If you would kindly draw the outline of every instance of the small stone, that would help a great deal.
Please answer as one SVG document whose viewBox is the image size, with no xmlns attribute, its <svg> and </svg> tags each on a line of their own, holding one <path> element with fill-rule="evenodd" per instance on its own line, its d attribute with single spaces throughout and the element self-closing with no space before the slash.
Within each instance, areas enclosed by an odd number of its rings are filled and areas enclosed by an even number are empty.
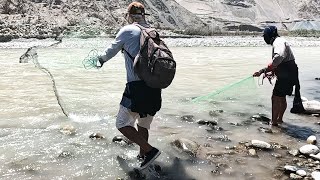
<svg viewBox="0 0 320 180">
<path fill-rule="evenodd" d="M 300 176 L 305 177 L 307 175 L 306 171 L 299 169 L 301 170 L 296 171 L 296 174 Z"/>
<path fill-rule="evenodd" d="M 316 136 L 312 135 L 307 138 L 307 143 L 310 144 L 315 145 L 317 142 Z"/>
<path fill-rule="evenodd" d="M 71 125 L 67 125 L 63 126 L 61 129 L 60 127 L 60 132 L 65 135 L 74 135 L 76 133 L 76 129 Z"/>
<path fill-rule="evenodd" d="M 302 177 L 296 174 L 292 173 L 290 173 L 290 179 L 296 180 L 297 179 L 304 179 Z"/>
<path fill-rule="evenodd" d="M 297 149 L 292 149 L 294 150 L 290 150 L 288 153 L 294 156 L 297 156 L 299 154 L 299 150 Z"/>
<path fill-rule="evenodd" d="M 308 155 L 312 154 L 316 154 L 320 152 L 318 151 L 320 151 L 318 147 L 314 145 L 308 144 L 309 145 L 305 145 L 303 146 L 299 149 L 300 153 Z"/>
<path fill-rule="evenodd" d="M 315 171 L 311 173 L 312 178 L 315 180 L 320 180 L 320 172 L 319 171 Z"/>
<path fill-rule="evenodd" d="M 317 160 L 320 160 L 320 153 L 316 154 L 318 155 L 310 154 L 310 155 L 313 159 Z M 318 162 L 319 162 L 320 161 L 318 161 Z"/>
<path fill-rule="evenodd" d="M 314 117 L 320 117 L 320 114 L 310 114 Z"/>
<path fill-rule="evenodd" d="M 272 153 L 271 155 L 276 158 L 282 158 L 282 155 L 277 153 Z"/>
<path fill-rule="evenodd" d="M 197 123 L 200 125 L 214 126 L 218 124 L 217 121 L 203 120 L 199 120 Z"/>
<path fill-rule="evenodd" d="M 248 153 L 249 153 L 250 156 L 257 156 L 256 150 L 254 149 L 249 149 Z"/>
<path fill-rule="evenodd" d="M 242 126 L 242 124 L 241 123 L 233 122 L 229 122 L 227 123 L 233 126 Z"/>
<path fill-rule="evenodd" d="M 290 172 L 294 172 L 295 173 L 298 169 L 298 168 L 294 166 L 286 165 L 285 167 L 284 165 L 284 170 Z"/>
<path fill-rule="evenodd" d="M 58 157 L 61 158 L 71 158 L 73 156 L 71 152 L 67 151 L 62 151 L 59 155 Z"/>
<path fill-rule="evenodd" d="M 182 121 L 190 122 L 194 122 L 194 116 L 192 115 L 185 115 L 180 118 Z"/>
<path fill-rule="evenodd" d="M 100 133 L 94 133 L 90 135 L 89 138 L 92 139 L 105 139 L 105 137 Z"/>
<path fill-rule="evenodd" d="M 209 112 L 209 114 L 211 117 L 215 117 L 219 115 L 225 111 L 222 110 L 213 110 Z"/>
<path fill-rule="evenodd" d="M 262 114 L 257 114 L 259 115 L 254 115 L 250 118 L 257 121 L 269 123 L 271 119 Z"/>
<path fill-rule="evenodd" d="M 269 128 L 259 127 L 258 130 L 263 133 L 268 133 L 272 134 L 274 132 Z"/>
<path fill-rule="evenodd" d="M 320 78 L 316 77 L 315 80 L 320 80 Z"/>
<path fill-rule="evenodd" d="M 268 143 L 263 141 L 257 140 L 252 140 L 251 143 L 253 147 L 264 149 L 271 149 L 271 145 Z"/>
</svg>

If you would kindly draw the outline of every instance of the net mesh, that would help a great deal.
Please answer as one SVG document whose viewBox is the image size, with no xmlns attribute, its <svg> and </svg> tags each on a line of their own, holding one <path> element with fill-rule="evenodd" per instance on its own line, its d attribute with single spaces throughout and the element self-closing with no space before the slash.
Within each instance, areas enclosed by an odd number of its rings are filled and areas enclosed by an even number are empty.
<svg viewBox="0 0 320 180">
<path fill-rule="evenodd" d="M 91 69 L 93 68 L 98 69 L 101 67 L 99 66 L 98 65 L 99 58 L 98 51 L 95 49 L 91 50 L 88 54 L 88 56 L 82 61 L 84 62 L 82 62 L 85 69 Z"/>
<path fill-rule="evenodd" d="M 206 95 L 200 96 L 193 99 L 192 98 L 192 102 L 196 102 L 207 101 L 211 102 L 214 101 L 224 102 L 231 101 L 248 101 L 256 92 L 256 83 L 253 77 L 251 75 L 241 80 L 231 84 L 229 84 L 225 86 Z"/>
</svg>

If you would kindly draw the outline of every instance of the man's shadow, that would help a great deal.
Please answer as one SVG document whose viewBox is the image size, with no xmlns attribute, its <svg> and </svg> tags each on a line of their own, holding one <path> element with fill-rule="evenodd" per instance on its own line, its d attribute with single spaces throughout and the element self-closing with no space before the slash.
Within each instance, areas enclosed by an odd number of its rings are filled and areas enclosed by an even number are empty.
<svg viewBox="0 0 320 180">
<path fill-rule="evenodd" d="M 139 171 L 133 168 L 128 166 L 128 164 L 125 159 L 122 158 L 118 156 L 117 159 L 121 167 L 125 173 L 129 176 L 131 180 L 139 180 L 143 179 L 154 180 L 158 179 L 165 180 L 173 180 L 180 179 L 189 180 L 193 180 L 196 178 L 191 177 L 187 174 L 185 169 L 180 159 L 176 157 L 174 159 L 172 164 L 168 166 L 167 166 L 162 163 L 158 162 L 154 163 L 156 167 L 156 171 L 158 172 L 156 175 L 153 173 L 148 172 L 148 169 L 141 171 Z"/>
<path fill-rule="evenodd" d="M 281 132 L 282 132 L 294 138 L 305 141 L 309 136 L 314 135 L 320 132 L 315 131 L 309 127 L 303 126 L 299 126 L 288 123 L 283 123 L 283 125 L 281 127 Z"/>
</svg>

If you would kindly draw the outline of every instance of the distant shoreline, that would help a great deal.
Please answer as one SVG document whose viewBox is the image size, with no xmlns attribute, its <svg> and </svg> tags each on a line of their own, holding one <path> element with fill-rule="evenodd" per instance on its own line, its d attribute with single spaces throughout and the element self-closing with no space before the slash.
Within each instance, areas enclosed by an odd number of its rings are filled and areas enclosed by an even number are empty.
<svg viewBox="0 0 320 180">
<path fill-rule="evenodd" d="M 168 46 L 175 47 L 258 47 L 267 46 L 261 36 L 222 36 L 200 37 L 170 36 L 166 36 L 163 39 Z M 67 37 L 61 39 L 61 43 L 53 38 L 49 38 L 40 40 L 35 38 L 27 39 L 22 38 L 18 39 L 14 39 L 9 42 L 0 43 L 0 48 L 27 48 L 37 46 L 41 48 L 45 48 L 55 44 L 54 48 L 105 48 L 112 42 L 113 38 L 111 37 L 82 38 L 71 38 Z M 296 47 L 320 47 L 320 38 L 312 37 L 294 37 L 284 36 L 288 41 L 291 46 Z M 95 45 L 100 44 L 97 46 Z"/>
</svg>

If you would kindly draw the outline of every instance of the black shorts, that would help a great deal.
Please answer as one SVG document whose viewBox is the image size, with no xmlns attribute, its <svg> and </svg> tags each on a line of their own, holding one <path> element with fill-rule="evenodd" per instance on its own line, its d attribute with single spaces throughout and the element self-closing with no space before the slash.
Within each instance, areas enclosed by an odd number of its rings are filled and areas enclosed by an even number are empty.
<svg viewBox="0 0 320 180">
<path fill-rule="evenodd" d="M 285 62 L 280 64 L 277 68 L 275 72 L 277 77 L 277 80 L 273 90 L 273 95 L 281 97 L 285 97 L 287 95 L 292 95 L 293 90 L 293 86 L 298 85 L 299 85 L 298 74 L 298 68 L 295 62 L 293 61 L 288 61 L 290 62 Z"/>
<path fill-rule="evenodd" d="M 153 116 L 157 113 L 156 112 L 160 110 L 162 102 L 161 93 L 161 89 L 156 88 L 152 88 L 146 85 L 144 81 L 134 81 L 127 83 L 126 86 L 122 99 L 120 103 L 123 106 L 129 109 L 133 112 L 138 112 L 141 118 L 146 117 L 147 117 L 147 114 Z"/>
</svg>

